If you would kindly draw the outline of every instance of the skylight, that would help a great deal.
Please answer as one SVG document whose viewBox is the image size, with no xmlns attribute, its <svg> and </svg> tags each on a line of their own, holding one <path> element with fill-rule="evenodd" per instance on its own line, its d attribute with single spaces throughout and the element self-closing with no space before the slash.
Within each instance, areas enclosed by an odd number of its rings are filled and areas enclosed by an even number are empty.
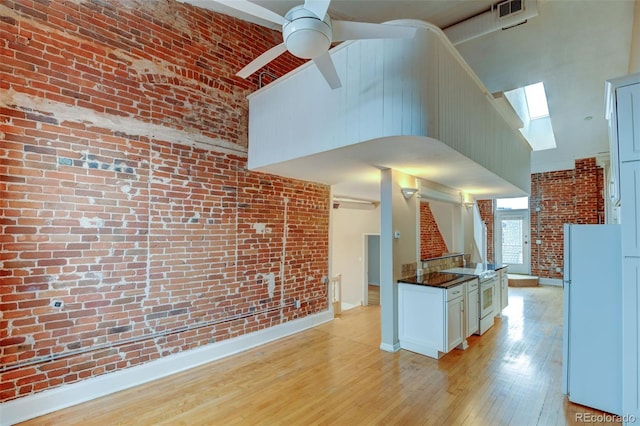
<svg viewBox="0 0 640 426">
<path fill-rule="evenodd" d="M 543 82 L 540 82 L 535 84 L 529 85 L 524 87 L 529 114 L 530 119 L 535 119 L 550 116 Z"/>
<path fill-rule="evenodd" d="M 522 127 L 520 130 L 531 146 L 533 151 L 537 151 L 556 148 L 556 144 L 549 112 L 544 84 L 541 82 L 504 92 L 504 96 L 509 102 L 522 121 Z"/>
</svg>

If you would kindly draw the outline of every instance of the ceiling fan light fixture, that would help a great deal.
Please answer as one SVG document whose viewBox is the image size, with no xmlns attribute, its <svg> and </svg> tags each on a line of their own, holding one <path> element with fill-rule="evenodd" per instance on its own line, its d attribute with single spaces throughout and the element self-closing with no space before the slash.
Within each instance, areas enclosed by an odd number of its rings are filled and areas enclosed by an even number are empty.
<svg viewBox="0 0 640 426">
<path fill-rule="evenodd" d="M 327 11 L 332 0 L 304 0 L 304 4 L 293 7 L 286 13 L 284 17 L 248 0 L 213 0 L 231 8 L 267 21 L 282 25 L 283 42 L 267 50 L 241 69 L 236 75 L 242 78 L 246 78 L 256 72 L 287 51 L 297 57 L 304 59 L 311 59 L 332 90 L 341 87 L 340 79 L 334 64 L 328 52 L 332 42 L 350 40 L 412 38 L 415 34 L 416 28 L 409 26 L 377 24 L 346 21 L 337 21 L 333 23 Z M 336 25 L 335 32 L 332 24 Z"/>
<path fill-rule="evenodd" d="M 285 38 L 285 44 L 290 53 L 300 58 L 307 59 L 313 59 L 325 53 L 328 49 L 331 43 L 330 38 L 323 32 L 315 29 L 303 28 L 295 30 Z M 316 23 L 321 21 L 315 20 Z"/>
<path fill-rule="evenodd" d="M 307 59 L 311 59 L 319 56 L 325 53 L 330 47 L 332 36 L 331 26 L 326 22 L 313 17 L 303 17 L 287 23 L 283 27 L 283 38 L 286 46 L 290 53 L 300 58 Z"/>
</svg>

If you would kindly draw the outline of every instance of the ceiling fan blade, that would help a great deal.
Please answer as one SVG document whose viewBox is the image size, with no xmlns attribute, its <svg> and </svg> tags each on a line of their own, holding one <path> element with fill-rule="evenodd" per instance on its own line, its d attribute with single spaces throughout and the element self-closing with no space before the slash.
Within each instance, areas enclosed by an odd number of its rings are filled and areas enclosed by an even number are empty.
<svg viewBox="0 0 640 426">
<path fill-rule="evenodd" d="M 383 39 L 406 38 L 413 38 L 417 28 L 390 24 L 379 24 L 358 22 L 342 21 L 332 21 L 332 28 L 333 34 L 332 41 L 356 40 L 363 39 Z"/>
<path fill-rule="evenodd" d="M 312 12 L 321 20 L 323 20 L 326 14 L 331 1 L 332 0 L 305 0 L 304 8 Z"/>
<path fill-rule="evenodd" d="M 254 16 L 277 24 L 282 25 L 288 21 L 283 17 L 278 14 L 256 4 L 245 0 L 214 0 L 216 2 L 237 10 Z"/>
<path fill-rule="evenodd" d="M 331 89 L 335 89 L 341 87 L 341 83 L 334 65 L 332 60 L 328 52 L 326 52 L 320 56 L 312 59 L 315 64 L 331 88 Z"/>
<path fill-rule="evenodd" d="M 246 78 L 282 54 L 287 51 L 287 47 L 282 43 L 268 50 L 259 56 L 239 71 L 236 75 L 242 78 Z"/>
</svg>

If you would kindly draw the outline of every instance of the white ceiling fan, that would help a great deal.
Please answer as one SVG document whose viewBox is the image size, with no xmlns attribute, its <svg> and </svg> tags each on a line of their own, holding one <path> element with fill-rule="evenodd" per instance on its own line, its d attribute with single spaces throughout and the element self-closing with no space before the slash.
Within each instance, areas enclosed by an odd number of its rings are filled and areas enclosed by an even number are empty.
<svg viewBox="0 0 640 426">
<path fill-rule="evenodd" d="M 331 20 L 327 12 L 331 0 L 305 0 L 304 4 L 292 8 L 283 17 L 263 7 L 245 0 L 213 0 L 219 3 L 240 11 L 277 24 L 282 25 L 283 42 L 260 55 L 241 70 L 236 75 L 242 78 L 246 78 L 282 54 L 287 51 L 297 57 L 305 59 L 312 59 L 332 89 L 339 88 L 341 84 L 334 65 L 328 52 L 332 42 L 363 39 L 412 38 L 415 34 L 416 28 L 396 25 Z"/>
</svg>

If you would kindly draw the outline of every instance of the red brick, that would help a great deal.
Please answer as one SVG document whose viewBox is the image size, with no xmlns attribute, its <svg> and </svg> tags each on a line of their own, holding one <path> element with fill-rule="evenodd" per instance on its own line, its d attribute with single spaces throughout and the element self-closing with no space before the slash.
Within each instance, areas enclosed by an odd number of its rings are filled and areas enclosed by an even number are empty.
<svg viewBox="0 0 640 426">
<path fill-rule="evenodd" d="M 0 355 L 2 362 L 20 362 L 82 349 L 86 354 L 37 363 L 45 378 L 31 367 L 18 368 L 9 388 L 0 390 L 0 401 L 134 365 L 209 343 L 214 335 L 218 341 L 281 323 L 280 314 L 262 315 L 261 310 L 278 306 L 279 297 L 269 303 L 266 286 L 253 283 L 245 271 L 279 272 L 284 231 L 283 197 L 289 198 L 288 224 L 290 232 L 285 252 L 286 282 L 278 284 L 278 297 L 284 286 L 286 298 L 310 299 L 324 293 L 320 278 L 327 275 L 328 249 L 329 190 L 324 186 L 246 171 L 246 156 L 221 154 L 215 148 L 205 149 L 113 131 L 80 121 L 63 121 L 44 112 L 34 114 L 19 105 L 0 109 L 12 122 L 0 124 L 4 135 L 0 173 L 11 186 L 6 193 L 0 251 L 11 260 L 2 264 L 10 275 L 2 276 L 1 303 L 11 311 L 3 311 L 2 331 L 10 328 L 15 335 L 0 335 L 1 339 L 18 339 Z M 156 15 L 157 6 L 119 7 L 58 2 L 51 9 L 39 3 L 24 5 L 24 12 L 32 17 L 20 21 L 20 31 L 4 49 L 7 53 L 0 75 L 10 68 L 15 73 L 7 78 L 16 93 L 132 119 L 184 132 L 184 141 L 203 136 L 247 147 L 247 94 L 257 88 L 257 77 L 241 80 L 232 75 L 251 59 L 279 41 L 280 33 L 179 3 Z M 207 328 L 125 346 L 91 365 L 93 339 L 107 338 L 111 341 L 181 327 L 209 318 L 218 305 L 218 315 L 255 312 L 255 317 L 213 330 Z M 285 54 L 268 67 L 281 75 L 303 62 Z M 194 39 L 186 40 L 182 30 L 173 26 L 177 15 L 192 23 Z M 300 317 L 327 309 L 326 302 L 307 303 L 295 314 Z M 133 70 L 134 61 L 162 64 L 145 74 Z M 257 237 L 250 223 L 267 223 L 273 234 Z M 50 300 L 59 297 L 66 302 L 62 312 L 49 306 Z M 143 323 L 157 306 L 163 318 Z"/>
<path fill-rule="evenodd" d="M 421 202 L 420 205 L 420 258 L 425 259 L 439 257 L 448 251 L 448 249 L 431 211 L 429 203 L 425 202 Z"/>
</svg>

